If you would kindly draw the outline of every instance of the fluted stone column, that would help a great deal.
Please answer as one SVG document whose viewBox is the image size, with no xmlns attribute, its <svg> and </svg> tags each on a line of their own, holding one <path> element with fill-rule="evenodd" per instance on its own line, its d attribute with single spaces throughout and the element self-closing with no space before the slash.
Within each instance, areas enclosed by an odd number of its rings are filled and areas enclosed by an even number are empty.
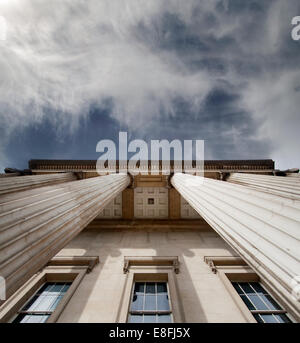
<svg viewBox="0 0 300 343">
<path fill-rule="evenodd" d="M 0 195 L 24 190 L 53 184 L 66 182 L 71 181 L 77 179 L 74 173 L 56 173 L 55 174 L 35 175 L 22 176 L 12 177 L 6 177 L 0 178 Z M 6 174 L 9 175 L 11 174 Z"/>
<path fill-rule="evenodd" d="M 210 225 L 257 273 L 283 301 L 285 308 L 299 320 L 300 316 L 299 300 L 295 293 L 297 285 L 296 277 L 300 275 L 300 201 L 263 192 L 244 186 L 221 181 L 204 178 L 178 173 L 171 180 L 172 184 L 189 203 Z"/>
<path fill-rule="evenodd" d="M 292 199 L 296 199 L 300 200 L 300 178 L 294 177 L 279 176 L 261 175 L 246 173 L 232 173 L 227 177 L 226 181 L 237 184 L 243 185 L 259 190 L 275 194 L 286 197 Z"/>
<path fill-rule="evenodd" d="M 4 178 L 11 177 L 20 176 L 20 173 L 18 172 L 14 172 L 16 173 L 2 173 L 0 174 L 0 178 Z"/>
<path fill-rule="evenodd" d="M 5 278 L 8 297 L 36 272 L 40 269 L 74 237 L 92 221 L 108 203 L 129 185 L 131 179 L 125 174 L 113 174 L 104 176 L 75 181 L 4 195 L 0 196 L 0 275 Z"/>
</svg>

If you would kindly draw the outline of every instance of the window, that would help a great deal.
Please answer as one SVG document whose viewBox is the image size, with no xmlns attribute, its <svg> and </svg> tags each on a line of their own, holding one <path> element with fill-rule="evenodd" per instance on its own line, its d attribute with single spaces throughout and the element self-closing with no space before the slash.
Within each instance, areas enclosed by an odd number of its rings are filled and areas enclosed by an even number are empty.
<svg viewBox="0 0 300 343">
<path fill-rule="evenodd" d="M 47 321 L 47 320 L 54 311 L 61 300 L 69 288 L 72 282 L 62 283 L 64 282 L 46 282 L 28 302 L 21 309 L 18 313 L 17 317 L 13 321 L 13 323 L 42 323 Z"/>
<path fill-rule="evenodd" d="M 291 321 L 287 316 L 285 311 L 280 307 L 261 285 L 257 282 L 232 282 L 233 286 L 245 304 L 251 312 L 257 322 L 264 323 L 286 323 Z"/>
<path fill-rule="evenodd" d="M 0 306 L 0 323 L 12 322 L 21 323 L 40 323 L 44 322 L 51 323 L 58 321 L 60 316 L 74 293 L 86 274 L 91 272 L 95 266 L 99 263 L 99 256 L 56 256 L 49 261 L 47 266 L 41 271 L 34 275 L 9 298 Z"/>
<path fill-rule="evenodd" d="M 182 303 L 176 285 L 176 276 L 180 271 L 180 264 L 177 256 L 124 256 L 124 261 L 123 272 L 127 274 L 126 280 L 122 293 L 123 295 L 117 316 L 116 321 L 120 323 L 130 322 L 137 323 L 141 323 L 183 322 L 185 321 Z"/>
<path fill-rule="evenodd" d="M 132 323 L 168 323 L 172 322 L 172 316 L 170 303 L 169 298 L 168 286 L 167 282 L 135 282 L 134 284 L 130 308 L 128 321 Z"/>
<path fill-rule="evenodd" d="M 294 322 L 293 313 L 290 308 L 286 304 L 288 312 L 275 301 L 267 290 L 273 291 L 271 287 L 264 284 L 264 283 L 251 267 L 249 267 L 239 256 L 205 256 L 204 259 L 214 273 L 217 273 L 227 289 L 229 293 L 241 312 L 246 321 L 252 323 L 277 323 Z M 277 298 L 281 299 L 279 293 Z"/>
</svg>

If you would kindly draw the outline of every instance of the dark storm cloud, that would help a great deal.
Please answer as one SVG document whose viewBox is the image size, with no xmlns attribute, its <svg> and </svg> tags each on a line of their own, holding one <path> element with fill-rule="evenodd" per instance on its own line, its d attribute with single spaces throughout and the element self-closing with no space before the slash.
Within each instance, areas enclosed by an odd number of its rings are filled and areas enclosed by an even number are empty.
<svg viewBox="0 0 300 343">
<path fill-rule="evenodd" d="M 178 139 L 182 140 L 189 139 L 205 139 L 205 155 L 207 159 L 242 159 L 248 156 L 247 158 L 267 158 L 270 148 L 268 141 L 262 139 L 257 141 L 254 137 L 257 130 L 257 125 L 252 121 L 247 112 L 240 109 L 236 106 L 236 102 L 239 97 L 237 94 L 233 94 L 221 89 L 214 89 L 208 96 L 203 107 L 196 113 L 189 103 L 182 98 L 174 99 L 174 105 L 176 112 L 171 116 L 162 116 L 158 126 L 156 122 L 147 129 L 152 135 L 146 134 L 146 139 L 160 139 L 162 136 L 169 140 Z"/>
<path fill-rule="evenodd" d="M 53 159 L 97 159 L 100 154 L 96 152 L 96 145 L 100 138 L 105 139 L 111 139 L 117 142 L 119 130 L 125 129 L 115 120 L 110 117 L 111 105 L 111 101 L 107 101 L 107 105 L 101 108 L 91 107 L 89 114 L 86 118 L 81 118 L 78 124 L 80 128 L 72 132 L 61 132 L 58 134 L 57 129 L 50 120 L 46 117 L 40 122 L 29 125 L 25 128 L 17 129 L 11 134 L 9 142 L 6 146 L 5 150 L 5 154 L 9 156 L 14 156 L 15 160 L 13 167 L 18 168 L 27 168 L 27 162 L 31 159 L 42 159 L 46 158 Z"/>
</svg>

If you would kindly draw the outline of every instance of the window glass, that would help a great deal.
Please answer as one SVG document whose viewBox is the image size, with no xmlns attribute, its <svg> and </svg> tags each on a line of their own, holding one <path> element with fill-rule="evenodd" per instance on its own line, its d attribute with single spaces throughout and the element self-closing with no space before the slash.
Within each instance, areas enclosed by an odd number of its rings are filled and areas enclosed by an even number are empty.
<svg viewBox="0 0 300 343">
<path fill-rule="evenodd" d="M 173 322 L 171 320 L 171 315 L 169 314 L 160 314 L 162 315 L 158 315 L 158 321 L 156 322 L 161 323 L 169 323 Z"/>
<path fill-rule="evenodd" d="M 144 302 L 144 294 L 134 294 L 133 296 L 131 310 L 134 311 L 141 311 L 143 310 Z"/>
<path fill-rule="evenodd" d="M 253 310 L 255 310 L 255 306 L 253 304 L 246 295 L 241 295 L 242 300 L 244 301 L 248 308 L 248 309 Z"/>
<path fill-rule="evenodd" d="M 170 309 L 169 305 L 169 301 L 168 296 L 167 294 L 158 294 L 157 297 L 157 310 L 166 311 Z"/>
<path fill-rule="evenodd" d="M 167 322 L 171 322 L 171 314 L 167 283 L 165 282 L 135 282 L 132 297 L 128 320 L 135 323 L 138 322 L 150 322 L 154 323 Z"/>
<path fill-rule="evenodd" d="M 15 318 L 13 322 L 18 323 L 39 323 L 46 322 L 61 300 L 68 289 L 72 283 L 52 282 L 48 282 L 43 285 L 31 299 L 27 302 L 19 312 L 18 316 Z"/>
<path fill-rule="evenodd" d="M 264 322 L 267 323 L 278 323 L 278 322 L 275 317 L 276 316 L 274 316 L 271 314 L 262 314 L 260 315 Z"/>
<path fill-rule="evenodd" d="M 145 311 L 150 310 L 155 311 L 156 309 L 156 296 L 154 295 L 146 295 L 145 300 L 145 304 L 144 309 Z"/>
<path fill-rule="evenodd" d="M 257 322 L 266 323 L 278 323 L 291 322 L 285 313 L 279 305 L 268 293 L 258 282 L 232 282 L 233 286 L 239 295 L 248 308 L 252 313 Z"/>
<path fill-rule="evenodd" d="M 247 294 L 248 297 L 251 302 L 255 307 L 256 310 L 268 310 L 268 308 L 267 306 L 258 295 L 254 295 L 252 292 L 251 294 Z"/>
<path fill-rule="evenodd" d="M 144 314 L 144 323 L 156 323 L 156 315 L 148 314 Z"/>
<path fill-rule="evenodd" d="M 149 294 L 155 294 L 156 292 L 155 293 L 156 284 L 154 283 L 147 282 L 146 285 L 146 293 Z"/>
<path fill-rule="evenodd" d="M 167 287 L 166 283 L 157 283 L 157 293 L 167 293 Z"/>
</svg>

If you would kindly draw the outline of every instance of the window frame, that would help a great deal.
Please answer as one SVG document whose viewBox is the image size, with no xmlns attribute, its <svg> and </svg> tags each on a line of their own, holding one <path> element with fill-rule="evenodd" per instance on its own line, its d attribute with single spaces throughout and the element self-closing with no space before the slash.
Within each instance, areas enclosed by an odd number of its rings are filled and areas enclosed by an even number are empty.
<svg viewBox="0 0 300 343">
<path fill-rule="evenodd" d="M 140 315 L 149 314 L 155 315 L 164 314 L 169 314 L 171 318 L 171 323 L 174 323 L 174 319 L 173 316 L 171 299 L 169 285 L 168 281 L 160 280 L 156 279 L 155 277 L 151 277 L 151 280 L 144 278 L 138 279 L 133 281 L 130 300 L 128 313 L 127 318 L 127 324 L 129 321 L 129 316 L 133 314 L 142 314 Z M 134 294 L 135 285 L 137 282 L 152 283 L 157 283 L 161 282 L 166 284 L 167 290 L 168 299 L 169 309 L 168 311 L 159 311 L 161 310 L 153 311 L 132 311 L 131 308 L 132 303 Z"/>
<path fill-rule="evenodd" d="M 285 310 L 283 308 L 273 296 L 270 292 L 266 290 L 265 286 L 264 286 L 260 280 L 256 281 L 231 281 L 231 283 L 235 291 L 239 296 L 242 301 L 244 302 L 241 297 L 240 295 L 234 287 L 232 283 L 234 282 L 239 284 L 247 282 L 246 283 L 250 284 L 250 286 L 256 293 L 256 291 L 251 284 L 256 283 L 262 287 L 266 293 L 266 295 L 269 295 L 276 303 L 278 305 L 283 309 L 279 310 L 252 310 L 246 305 L 247 308 L 253 316 L 256 322 L 258 323 L 254 316 L 256 313 L 257 315 L 262 314 L 275 315 L 282 314 L 286 315 L 287 318 L 292 321 L 288 314 L 289 313 Z M 242 290 L 244 295 L 245 295 L 250 303 L 255 307 L 255 306 L 249 297 L 247 293 L 243 290 L 240 285 L 239 286 Z"/>
<path fill-rule="evenodd" d="M 37 294 L 42 288 L 45 285 L 51 283 L 55 284 L 59 283 L 70 284 L 68 288 L 68 289 L 72 286 L 72 281 L 53 281 L 45 280 L 40 286 L 23 305 L 16 313 L 12 319 L 11 318 L 10 322 L 14 322 L 16 318 L 20 315 L 40 315 L 49 316 L 45 322 L 43 323 L 47 323 L 53 313 L 58 306 L 59 304 L 64 298 L 67 292 L 67 290 L 63 295 L 63 297 L 59 302 L 53 311 L 33 311 L 25 310 L 24 308 Z M 18 322 L 16 323 L 20 323 L 22 322 Z"/>
<path fill-rule="evenodd" d="M 19 313 L 18 313 L 37 292 L 44 283 L 48 282 L 71 282 L 70 286 L 57 306 L 45 323 L 53 323 L 57 321 L 79 285 L 86 274 L 90 272 L 99 261 L 99 257 L 95 256 L 57 256 L 52 259 L 44 269 L 34 275 L 9 298 L 0 307 L 0 323 L 13 322 Z"/>
<path fill-rule="evenodd" d="M 283 310 L 282 310 L 291 321 L 291 322 L 295 322 L 295 320 L 291 314 L 284 309 L 285 307 L 280 300 L 272 290 L 256 273 L 250 266 L 248 266 L 242 258 L 238 256 L 205 256 L 204 260 L 209 266 L 214 273 L 218 274 L 219 277 L 247 322 L 252 323 L 258 323 L 254 317 L 251 311 L 244 302 L 232 284 L 232 282 L 258 282 L 276 302 Z"/>
<path fill-rule="evenodd" d="M 185 322 L 183 307 L 183 305 L 179 297 L 178 287 L 176 279 L 176 274 L 179 273 L 179 264 L 178 257 L 140 256 L 136 257 L 132 256 L 124 256 L 124 266 L 123 270 L 124 274 L 124 287 L 123 287 L 120 307 L 117 315 L 116 322 L 119 323 L 127 323 L 128 321 L 131 303 L 134 289 L 134 285 L 136 281 L 147 282 L 167 282 L 170 310 L 172 314 L 172 323 L 181 322 Z"/>
</svg>

